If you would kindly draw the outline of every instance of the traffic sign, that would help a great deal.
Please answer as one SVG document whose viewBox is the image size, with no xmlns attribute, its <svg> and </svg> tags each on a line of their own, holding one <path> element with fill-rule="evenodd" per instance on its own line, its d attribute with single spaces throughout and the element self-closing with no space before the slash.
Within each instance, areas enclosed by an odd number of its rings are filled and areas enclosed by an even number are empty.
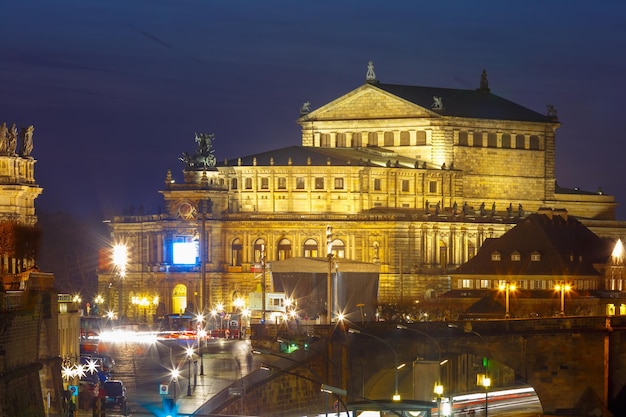
<svg viewBox="0 0 626 417">
<path fill-rule="evenodd" d="M 70 385 L 69 387 L 68 385 L 68 389 L 71 394 L 71 396 L 78 396 L 78 386 L 74 385 Z"/>
<path fill-rule="evenodd" d="M 167 384 L 161 384 L 160 386 L 159 393 L 162 395 L 166 395 L 168 394 L 168 390 L 169 388 Z"/>
</svg>

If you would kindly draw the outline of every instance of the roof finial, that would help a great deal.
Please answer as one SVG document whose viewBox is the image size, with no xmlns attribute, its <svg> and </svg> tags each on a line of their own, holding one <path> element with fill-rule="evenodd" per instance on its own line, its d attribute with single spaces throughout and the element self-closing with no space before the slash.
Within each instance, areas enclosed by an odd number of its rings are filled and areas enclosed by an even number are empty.
<svg viewBox="0 0 626 417">
<path fill-rule="evenodd" d="M 377 82 L 375 74 L 374 69 L 373 61 L 369 61 L 368 65 L 368 69 L 366 75 L 366 81 L 369 83 L 375 83 Z"/>
<path fill-rule="evenodd" d="M 484 68 L 481 75 L 481 78 L 479 90 L 480 92 L 489 93 L 490 91 L 488 83 L 487 74 L 486 70 Z"/>
</svg>

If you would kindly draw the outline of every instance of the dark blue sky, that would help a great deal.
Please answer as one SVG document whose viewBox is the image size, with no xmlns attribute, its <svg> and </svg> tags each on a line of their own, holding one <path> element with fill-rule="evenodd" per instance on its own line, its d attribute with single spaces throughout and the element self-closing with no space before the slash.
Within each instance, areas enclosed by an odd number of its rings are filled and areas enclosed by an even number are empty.
<svg viewBox="0 0 626 417">
<path fill-rule="evenodd" d="M 148 212 L 156 212 L 168 167 L 180 182 L 183 165 L 178 159 L 184 151 L 195 151 L 194 132 L 214 133 L 217 160 L 300 143 L 299 126 L 295 123 L 301 103 L 311 101 L 312 110 L 363 84 L 369 59 L 373 61 L 380 82 L 477 89 L 482 69 L 487 69 L 491 92 L 545 114 L 547 104 L 555 104 L 562 126 L 557 132 L 557 177 L 560 185 L 595 191 L 599 186 L 625 204 L 624 164 L 626 121 L 623 96 L 626 91 L 626 2 L 554 1 L 505 2 L 501 1 L 414 1 L 296 1 L 122 0 L 66 0 L 48 1 L 22 0 L 4 3 L 0 17 L 0 121 L 23 126 L 33 123 L 37 181 L 45 190 L 38 200 L 38 208 L 104 218 L 141 203 Z M 619 207 L 619 218 L 626 221 L 626 207 Z"/>
</svg>

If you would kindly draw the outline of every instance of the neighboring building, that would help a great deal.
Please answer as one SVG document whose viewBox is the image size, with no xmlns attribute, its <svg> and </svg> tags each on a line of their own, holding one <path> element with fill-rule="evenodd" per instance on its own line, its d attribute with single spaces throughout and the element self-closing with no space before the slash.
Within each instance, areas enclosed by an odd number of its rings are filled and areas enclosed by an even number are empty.
<svg viewBox="0 0 626 417">
<path fill-rule="evenodd" d="M 555 175 L 555 132 L 559 125 L 555 110 L 550 105 L 546 116 L 490 93 L 485 72 L 476 90 L 466 90 L 384 84 L 377 81 L 371 64 L 364 85 L 311 112 L 307 102 L 301 109 L 302 144 L 217 162 L 213 150 L 213 135 L 195 135 L 198 148 L 195 154 L 183 153 L 183 182 L 179 184 L 168 170 L 163 191 L 164 213 L 114 217 L 110 223 L 113 241 L 126 243 L 130 256 L 123 280 L 115 269 L 103 264 L 98 271 L 99 289 L 111 308 L 126 317 L 137 319 L 231 303 L 235 295 L 262 291 L 257 269 L 263 259 L 268 265 L 267 280 L 271 277 L 271 262 L 296 257 L 325 257 L 327 250 L 327 225 L 334 231 L 331 240 L 334 257 L 378 264 L 380 272 L 378 298 L 383 303 L 435 298 L 451 289 L 450 272 L 471 259 L 487 239 L 500 237 L 517 224 L 518 220 L 542 207 L 563 208 L 601 236 L 621 237 L 625 223 L 615 222 L 615 202 L 613 195 L 559 188 Z M 159 304 L 142 306 L 131 302 L 146 297 L 159 300 Z"/>
<path fill-rule="evenodd" d="M 34 166 L 36 161 L 31 157 L 33 126 L 19 130 L 14 125 L 9 128 L 3 122 L 0 126 L 0 274 L 2 278 L 2 295 L 0 299 L 0 325 L 2 329 L 0 339 L 0 415 L 6 416 L 25 415 L 42 415 L 46 412 L 60 412 L 63 393 L 61 374 L 61 360 L 59 356 L 56 294 L 53 274 L 38 272 L 35 263 L 39 238 L 34 201 L 43 190 L 35 183 Z"/>
<path fill-rule="evenodd" d="M 506 297 L 508 292 L 510 311 L 513 316 L 551 315 L 560 309 L 560 292 L 554 289 L 559 285 L 567 285 L 572 291 L 565 294 L 568 300 L 577 300 L 569 306 L 569 314 L 608 314 L 610 305 L 626 301 L 626 294 L 614 289 L 623 283 L 605 279 L 611 253 L 615 245 L 615 240 L 601 238 L 563 210 L 554 210 L 545 208 L 519 221 L 518 225 L 499 238 L 486 240 L 475 257 L 451 273 L 452 291 L 444 298 L 466 299 L 465 303 L 457 301 L 456 309 L 449 314 L 488 314 L 491 307 L 497 307 L 490 311 L 500 317 L 506 308 Z M 468 308 L 467 303 L 472 303 L 482 298 L 482 303 Z M 488 301 L 492 299 L 497 300 L 497 305 Z"/>
</svg>

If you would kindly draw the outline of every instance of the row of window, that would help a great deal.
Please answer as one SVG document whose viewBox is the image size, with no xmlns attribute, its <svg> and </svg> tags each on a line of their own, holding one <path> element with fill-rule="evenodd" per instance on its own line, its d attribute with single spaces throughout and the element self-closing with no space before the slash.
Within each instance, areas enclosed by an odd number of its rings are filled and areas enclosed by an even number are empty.
<svg viewBox="0 0 626 417">
<path fill-rule="evenodd" d="M 325 177 L 315 177 L 313 180 L 314 190 L 325 190 Z M 345 182 L 343 177 L 335 177 L 333 180 L 333 190 L 344 190 Z M 306 190 L 306 177 L 295 177 L 295 190 Z M 261 177 L 259 180 L 259 190 L 270 190 L 270 177 Z M 276 190 L 287 190 L 287 177 L 278 177 L 276 180 Z M 428 193 L 438 193 L 438 181 L 428 181 Z M 400 180 L 400 188 L 402 192 L 410 192 L 410 180 Z M 249 190 L 253 190 L 253 178 L 244 178 L 244 189 Z M 378 178 L 373 180 L 373 189 L 376 191 L 382 191 L 382 180 Z M 231 181 L 231 190 L 238 190 L 238 179 L 234 177 Z"/>
<path fill-rule="evenodd" d="M 327 250 L 325 246 L 321 252 L 318 242 L 314 239 L 310 238 L 304 241 L 301 250 L 302 257 L 319 257 L 327 255 Z M 275 259 L 280 261 L 293 257 L 292 250 L 292 244 L 289 239 L 284 238 L 277 242 Z M 265 239 L 259 238 L 252 245 L 253 256 L 252 258 L 254 263 L 259 264 L 263 261 L 269 260 L 266 251 Z M 243 246 L 240 238 L 235 238 L 231 244 L 231 266 L 241 266 L 243 261 Z M 336 258 L 345 258 L 345 245 L 343 241 L 339 239 L 334 239 L 331 244 L 331 251 Z"/>
<path fill-rule="evenodd" d="M 335 143 L 333 147 L 331 134 L 326 133 L 320 134 L 320 147 L 332 147 L 343 148 L 352 147 L 354 148 L 367 146 L 369 147 L 380 146 L 379 139 L 379 132 L 370 132 L 366 133 L 358 132 L 352 133 L 338 133 L 334 135 Z M 397 142 L 395 132 L 383 132 L 383 142 L 382 146 L 388 147 L 399 146 L 412 146 L 410 145 L 420 146 L 427 145 L 426 131 L 415 131 L 415 143 L 411 144 L 411 139 L 410 132 L 406 131 L 401 131 Z"/>
<path fill-rule="evenodd" d="M 484 132 L 474 132 L 460 131 L 458 134 L 458 144 L 462 146 L 469 146 L 469 140 L 471 136 L 472 141 L 471 146 L 478 147 L 528 149 L 537 150 L 541 148 L 540 139 L 538 135 L 529 135 L 528 148 L 526 144 L 526 135 L 522 134 L 518 134 L 512 135 L 508 133 L 502 133 L 500 137 L 500 144 L 498 144 L 498 134 L 491 132 L 485 134 Z M 353 133 L 336 133 L 334 136 L 335 144 L 332 143 L 333 135 L 326 133 L 319 134 L 319 147 L 355 148 L 367 146 L 368 147 L 381 146 L 379 139 L 379 132 L 355 132 Z M 382 146 L 386 147 L 403 146 L 423 146 L 427 144 L 427 137 L 425 131 L 415 131 L 415 142 L 412 144 L 410 132 L 406 131 L 400 131 L 396 141 L 396 132 L 383 132 L 382 142 Z M 486 144 L 484 143 L 486 135 Z"/>
<path fill-rule="evenodd" d="M 521 261 L 521 256 L 520 252 L 516 251 L 515 251 L 511 253 L 510 257 L 511 261 Z M 530 258 L 531 261 L 536 262 L 541 261 L 541 255 L 539 252 L 535 251 L 536 252 L 531 253 Z M 494 251 L 491 255 L 491 260 L 494 261 L 501 261 L 502 259 L 501 253 L 497 251 Z"/>
<path fill-rule="evenodd" d="M 495 289 L 502 288 L 512 282 L 504 280 L 475 279 L 458 279 L 458 288 L 467 289 Z M 559 282 L 551 280 L 519 280 L 515 282 L 516 288 L 520 289 L 543 290 L 553 290 Z M 588 290 L 597 289 L 597 281 L 591 280 L 574 280 L 572 283 L 572 287 L 578 290 Z"/>
<path fill-rule="evenodd" d="M 529 138 L 528 149 L 526 143 L 526 136 L 522 134 L 518 134 L 513 137 L 511 134 L 503 133 L 501 136 L 500 144 L 498 144 L 498 134 L 494 133 L 487 133 L 486 138 L 486 147 L 493 148 L 504 148 L 509 149 L 513 148 L 518 149 L 524 149 L 539 150 L 541 147 L 539 135 L 530 135 Z M 483 132 L 473 132 L 471 136 L 472 140 L 471 146 L 476 147 L 485 147 Z M 461 146 L 470 146 L 469 140 L 471 135 L 466 131 L 459 132 L 458 143 Z"/>
</svg>

